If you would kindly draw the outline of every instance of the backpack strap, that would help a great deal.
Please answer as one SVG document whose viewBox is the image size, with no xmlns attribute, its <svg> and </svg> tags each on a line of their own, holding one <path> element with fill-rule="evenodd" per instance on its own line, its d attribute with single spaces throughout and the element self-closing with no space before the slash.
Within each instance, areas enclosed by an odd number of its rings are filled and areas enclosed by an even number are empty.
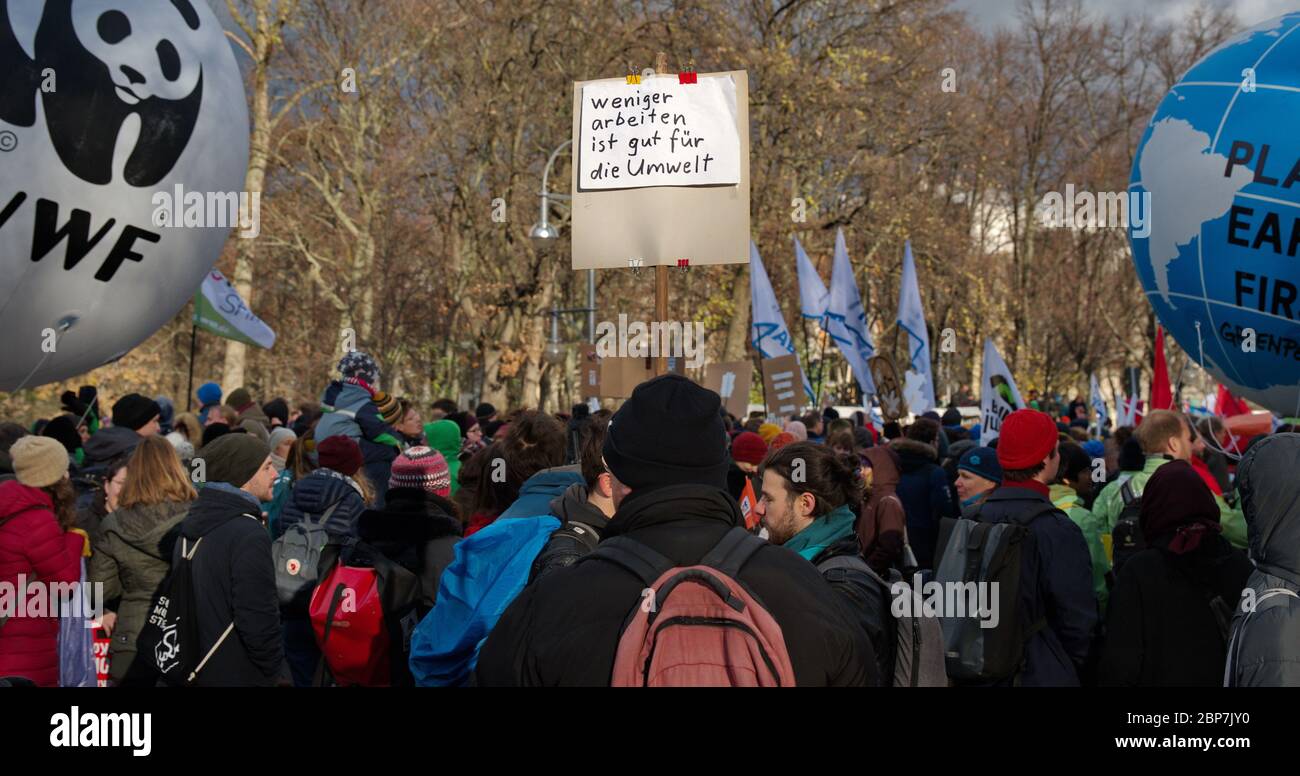
<svg viewBox="0 0 1300 776">
<path fill-rule="evenodd" d="M 340 499 L 328 507 L 320 516 L 318 520 L 312 520 L 309 515 L 304 515 L 304 522 L 308 523 L 313 526 L 323 526 L 342 503 L 342 499 Z"/>
<path fill-rule="evenodd" d="M 649 587 L 668 570 L 679 565 L 642 543 L 625 536 L 616 536 L 600 542 L 596 550 L 582 560 L 601 559 L 620 566 L 641 580 L 643 587 Z"/>
<path fill-rule="evenodd" d="M 752 555 L 768 543 L 738 525 L 728 531 L 713 549 L 706 554 L 697 565 L 701 565 L 713 568 L 733 578 L 737 577 L 740 570 Z"/>
<path fill-rule="evenodd" d="M 1232 635 L 1228 645 L 1228 658 L 1225 665 L 1224 682 L 1224 687 L 1237 687 L 1237 680 L 1236 671 L 1241 643 L 1241 635 L 1252 615 L 1262 610 L 1287 603 L 1286 598 L 1300 598 L 1297 593 L 1285 588 L 1272 588 L 1264 590 L 1257 598 L 1254 608 L 1246 613 L 1240 625 Z"/>
<path fill-rule="evenodd" d="M 579 521 L 570 520 L 564 525 L 552 533 L 551 538 L 562 537 L 572 538 L 583 545 L 589 553 L 595 551 L 600 541 L 599 534 L 594 527 Z"/>
<path fill-rule="evenodd" d="M 1141 498 L 1141 492 L 1135 493 L 1132 487 L 1132 482 L 1131 478 L 1123 481 L 1120 487 L 1120 491 L 1121 497 L 1125 506 L 1130 506 Z"/>
</svg>

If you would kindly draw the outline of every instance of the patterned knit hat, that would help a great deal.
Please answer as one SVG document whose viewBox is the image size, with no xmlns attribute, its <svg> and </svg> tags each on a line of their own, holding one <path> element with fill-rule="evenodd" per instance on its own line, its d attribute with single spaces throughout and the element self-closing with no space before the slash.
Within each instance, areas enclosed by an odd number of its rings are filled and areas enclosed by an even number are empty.
<svg viewBox="0 0 1300 776">
<path fill-rule="evenodd" d="M 382 420 L 388 425 L 393 426 L 400 422 L 401 418 L 401 408 L 399 403 L 396 398 L 383 391 L 376 391 L 373 396 L 373 400 L 377 407 Z"/>
<path fill-rule="evenodd" d="M 380 370 L 374 359 L 366 353 L 359 351 L 350 351 L 339 361 L 338 368 L 344 378 L 353 377 L 363 380 L 373 387 L 378 385 L 380 376 Z"/>
<path fill-rule="evenodd" d="M 446 498 L 450 495 L 451 480 L 448 465 L 441 453 L 426 446 L 417 446 L 408 449 L 393 461 L 388 488 L 414 488 Z"/>
</svg>

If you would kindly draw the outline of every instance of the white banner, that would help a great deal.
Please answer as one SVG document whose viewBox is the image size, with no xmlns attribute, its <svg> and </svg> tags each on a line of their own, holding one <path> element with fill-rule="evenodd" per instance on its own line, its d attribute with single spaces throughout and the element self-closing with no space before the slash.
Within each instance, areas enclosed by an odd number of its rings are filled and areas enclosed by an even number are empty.
<svg viewBox="0 0 1300 776">
<path fill-rule="evenodd" d="M 984 347 L 981 375 L 981 428 L 980 445 L 986 446 L 999 436 L 1002 421 L 1012 412 L 1025 406 L 1009 368 L 998 352 L 991 339 L 986 339 Z"/>
</svg>

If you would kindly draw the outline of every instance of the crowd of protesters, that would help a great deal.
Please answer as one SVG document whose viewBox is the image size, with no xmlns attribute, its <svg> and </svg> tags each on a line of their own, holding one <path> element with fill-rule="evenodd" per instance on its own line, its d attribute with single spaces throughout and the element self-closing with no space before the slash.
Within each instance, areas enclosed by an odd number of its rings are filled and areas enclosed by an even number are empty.
<svg viewBox="0 0 1300 776">
<path fill-rule="evenodd" d="M 146 638 L 160 594 L 184 566 L 195 596 L 194 636 L 203 660 L 188 682 L 203 686 L 745 684 L 846 685 L 1300 685 L 1300 436 L 1287 430 L 1250 439 L 1242 455 L 1230 452 L 1224 424 L 1171 411 L 1149 411 L 1136 427 L 1096 429 L 1082 400 L 1050 405 L 1036 397 L 1006 418 L 988 447 L 955 407 L 876 427 L 861 411 L 843 419 L 832 409 L 784 418 L 730 416 L 716 394 L 670 374 L 640 384 L 616 412 L 577 405 L 567 414 L 462 407 L 448 398 L 426 405 L 382 391 L 380 366 L 366 353 L 351 352 L 317 401 L 299 404 L 206 383 L 194 393 L 198 412 L 176 412 L 173 401 L 128 393 L 104 408 L 93 386 L 62 395 L 62 413 L 29 426 L 0 424 L 0 585 L 83 583 L 101 589 L 111 685 L 155 685 L 164 679 Z M 1016 669 L 976 681 L 944 673 L 945 637 L 936 629 L 912 632 L 893 604 L 899 592 L 941 577 L 952 549 L 946 539 L 959 520 L 1023 531 L 1013 613 L 995 627 L 1015 628 Z M 59 685 L 80 653 L 66 647 L 57 608 L 0 615 L 0 683 Z M 340 606 L 339 598 L 355 593 L 363 605 Z"/>
</svg>

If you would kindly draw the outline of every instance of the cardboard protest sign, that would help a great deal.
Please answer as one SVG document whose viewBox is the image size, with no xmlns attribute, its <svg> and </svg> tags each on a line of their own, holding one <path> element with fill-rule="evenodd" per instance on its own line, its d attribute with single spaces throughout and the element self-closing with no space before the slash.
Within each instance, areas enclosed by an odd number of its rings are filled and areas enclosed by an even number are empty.
<svg viewBox="0 0 1300 776">
<path fill-rule="evenodd" d="M 878 355 L 871 358 L 868 362 L 877 392 L 882 418 L 885 422 L 897 421 L 908 413 L 908 406 L 904 398 L 902 389 L 899 382 L 896 368 L 891 359 L 883 355 Z"/>
<path fill-rule="evenodd" d="M 654 376 L 647 358 L 613 357 L 600 359 L 600 373 L 599 384 L 602 397 L 623 398 L 629 397 L 636 386 Z"/>
<path fill-rule="evenodd" d="M 748 361 L 737 361 L 717 364 L 709 364 L 705 371 L 704 387 L 719 394 L 728 413 L 737 418 L 744 418 L 747 413 L 749 392 L 752 384 L 752 363 Z"/>
<path fill-rule="evenodd" d="M 624 78 L 574 82 L 572 191 L 572 231 L 573 269 L 700 265 L 748 262 L 749 226 L 749 134 L 747 74 L 743 71 L 700 73 L 695 83 L 680 84 L 676 74 L 655 75 L 629 85 Z"/>
<path fill-rule="evenodd" d="M 762 368 L 765 391 L 765 399 L 768 414 L 781 416 L 793 414 L 799 409 L 803 397 L 802 382 L 802 372 L 796 356 L 793 354 L 762 360 Z"/>
</svg>

